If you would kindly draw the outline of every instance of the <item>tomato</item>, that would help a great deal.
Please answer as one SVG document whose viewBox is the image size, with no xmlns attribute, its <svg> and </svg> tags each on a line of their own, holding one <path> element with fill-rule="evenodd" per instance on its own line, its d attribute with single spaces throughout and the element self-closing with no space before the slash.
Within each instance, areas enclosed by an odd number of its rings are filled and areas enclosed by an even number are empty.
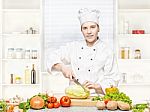
<svg viewBox="0 0 150 112">
<path fill-rule="evenodd" d="M 47 108 L 51 109 L 55 106 L 54 105 L 53 103 L 48 103 Z"/>
<path fill-rule="evenodd" d="M 105 105 L 110 101 L 109 99 L 105 99 L 104 101 Z"/>
<path fill-rule="evenodd" d="M 54 104 L 54 108 L 56 108 L 60 107 L 60 103 L 59 102 L 55 102 Z"/>
<path fill-rule="evenodd" d="M 71 103 L 71 99 L 67 96 L 62 96 L 60 100 L 60 102 L 61 106 L 65 107 L 69 107 Z"/>
<path fill-rule="evenodd" d="M 52 97 L 48 97 L 47 102 L 49 103 L 53 103 L 57 102 L 57 98 L 53 96 Z"/>
</svg>

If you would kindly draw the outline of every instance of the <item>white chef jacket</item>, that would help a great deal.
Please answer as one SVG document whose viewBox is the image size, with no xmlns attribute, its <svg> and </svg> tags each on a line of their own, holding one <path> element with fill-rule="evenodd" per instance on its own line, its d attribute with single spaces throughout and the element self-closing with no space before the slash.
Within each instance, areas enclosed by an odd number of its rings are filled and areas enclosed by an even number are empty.
<svg viewBox="0 0 150 112">
<path fill-rule="evenodd" d="M 73 71 L 76 76 L 76 77 L 80 83 L 82 83 L 86 80 L 96 83 L 100 84 L 104 92 L 105 92 L 105 88 L 109 87 L 112 85 L 116 86 L 115 85 L 115 81 L 116 83 L 119 79 L 118 72 L 118 68 L 114 54 L 112 50 L 103 42 L 99 39 L 98 39 L 92 47 L 88 47 L 85 41 L 77 41 L 65 44 L 67 45 L 65 46 L 63 46 L 59 49 L 49 55 L 48 58 L 47 65 L 49 72 L 52 72 L 52 66 L 57 63 L 59 63 L 70 64 Z"/>
</svg>

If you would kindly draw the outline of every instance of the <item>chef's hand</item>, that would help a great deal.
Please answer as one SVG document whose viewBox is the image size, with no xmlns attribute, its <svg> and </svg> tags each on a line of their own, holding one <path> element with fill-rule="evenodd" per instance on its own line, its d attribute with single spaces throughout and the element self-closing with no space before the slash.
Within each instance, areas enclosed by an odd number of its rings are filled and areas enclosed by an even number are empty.
<svg viewBox="0 0 150 112">
<path fill-rule="evenodd" d="M 87 81 L 87 80 L 83 83 L 84 87 L 85 87 L 89 89 L 95 89 L 96 87 L 95 88 L 96 84 L 90 81 Z"/>
<path fill-rule="evenodd" d="M 72 69 L 71 69 L 67 67 L 65 67 L 67 66 L 61 63 L 57 63 L 58 64 L 54 64 L 52 67 L 52 69 L 58 70 L 58 71 L 62 72 L 65 78 L 70 78 L 68 79 L 73 80 L 72 78 L 75 77 L 75 76 Z"/>
<path fill-rule="evenodd" d="M 64 65 L 62 65 L 61 70 L 62 74 L 63 72 L 64 77 L 69 78 L 70 80 L 74 80 L 71 78 L 75 77 L 75 76 L 72 69 L 69 68 Z"/>
<path fill-rule="evenodd" d="M 89 89 L 94 89 L 96 93 L 100 94 L 104 94 L 104 93 L 100 85 L 101 84 L 97 84 L 90 81 L 86 81 L 83 83 L 84 87 L 85 87 Z"/>
</svg>

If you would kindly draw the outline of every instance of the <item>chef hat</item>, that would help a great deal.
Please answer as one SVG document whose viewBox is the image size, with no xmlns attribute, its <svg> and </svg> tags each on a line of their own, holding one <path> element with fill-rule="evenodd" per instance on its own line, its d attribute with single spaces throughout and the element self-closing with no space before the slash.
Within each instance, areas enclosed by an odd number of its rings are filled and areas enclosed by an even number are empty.
<svg viewBox="0 0 150 112">
<path fill-rule="evenodd" d="M 78 13 L 79 13 L 79 17 L 80 23 L 81 25 L 86 22 L 90 22 L 89 21 L 97 23 L 99 26 L 99 12 L 100 14 L 99 10 L 93 9 L 83 8 L 85 9 L 80 9 Z"/>
</svg>

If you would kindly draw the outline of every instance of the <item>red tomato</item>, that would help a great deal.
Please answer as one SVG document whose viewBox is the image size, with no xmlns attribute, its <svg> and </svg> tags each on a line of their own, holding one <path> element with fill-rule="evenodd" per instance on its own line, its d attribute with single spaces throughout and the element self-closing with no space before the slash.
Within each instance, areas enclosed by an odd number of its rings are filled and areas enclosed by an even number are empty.
<svg viewBox="0 0 150 112">
<path fill-rule="evenodd" d="M 60 103 L 59 102 L 55 102 L 54 104 L 54 108 L 56 108 L 60 107 Z"/>
<path fill-rule="evenodd" d="M 48 103 L 47 108 L 51 109 L 55 106 L 54 105 L 53 103 Z"/>
<path fill-rule="evenodd" d="M 110 100 L 109 99 L 105 99 L 104 102 L 106 105 Z"/>
<path fill-rule="evenodd" d="M 62 98 L 61 96 L 60 102 L 61 106 L 65 107 L 69 107 L 71 103 L 71 99 L 67 96 L 63 96 Z"/>
<path fill-rule="evenodd" d="M 52 97 L 48 97 L 47 102 L 49 103 L 53 103 L 57 102 L 57 98 L 53 96 Z"/>
</svg>

